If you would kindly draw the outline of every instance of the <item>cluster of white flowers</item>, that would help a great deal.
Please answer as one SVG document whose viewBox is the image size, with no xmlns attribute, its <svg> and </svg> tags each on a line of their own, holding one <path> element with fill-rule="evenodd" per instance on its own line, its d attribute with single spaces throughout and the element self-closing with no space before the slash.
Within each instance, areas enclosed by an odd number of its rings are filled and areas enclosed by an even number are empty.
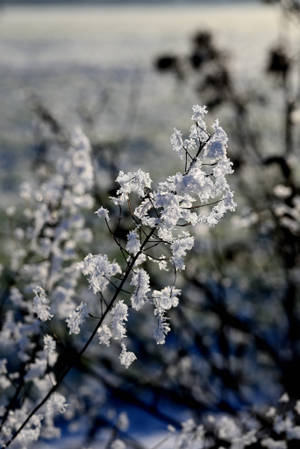
<svg viewBox="0 0 300 449">
<path fill-rule="evenodd" d="M 74 309 L 66 320 L 67 326 L 68 324 L 70 334 L 79 334 L 80 332 L 80 327 L 88 315 L 88 311 L 87 304 L 81 302 L 81 304 Z"/>
<path fill-rule="evenodd" d="M 18 431 L 30 413 L 43 397 L 56 385 L 57 379 L 55 368 L 58 357 L 55 340 L 52 334 L 52 326 L 61 319 L 66 320 L 71 333 L 79 333 L 80 327 L 87 313 L 87 306 L 83 303 L 78 305 L 75 292 L 80 273 L 77 267 L 79 244 L 91 241 L 91 231 L 86 228 L 81 209 L 92 207 L 93 201 L 90 191 L 93 186 L 93 167 L 91 159 L 91 150 L 88 140 L 80 131 L 76 131 L 70 141 L 70 146 L 64 150 L 56 148 L 60 155 L 54 160 L 54 175 L 42 181 L 41 185 L 29 184 L 22 187 L 21 196 L 26 202 L 23 220 L 29 224 L 17 233 L 15 245 L 19 245 L 23 249 L 14 251 L 10 268 L 13 276 L 13 281 L 7 301 L 8 305 L 4 312 L 0 335 L 0 348 L 8 356 L 0 361 L 0 448 L 10 444 L 10 440 L 14 440 L 13 447 L 29 448 L 40 437 L 51 439 L 60 435 L 60 430 L 55 424 L 55 420 L 58 415 L 66 412 L 66 400 L 63 394 L 55 392 L 40 410 Z M 23 396 L 24 391 L 31 391 L 24 401 L 16 396 L 14 400 L 15 392 Z M 18 437 L 14 439 L 17 431 Z"/>
<path fill-rule="evenodd" d="M 130 284 L 136 287 L 131 297 L 131 306 L 136 310 L 142 309 L 141 308 L 148 299 L 148 293 L 150 290 L 150 285 L 149 287 L 150 279 L 149 274 L 143 269 L 137 269 L 133 274 L 132 279 Z"/>
<path fill-rule="evenodd" d="M 188 419 L 182 423 L 182 428 L 178 433 L 174 427 L 169 426 L 169 439 L 176 438 L 173 445 L 174 449 L 197 449 L 212 448 L 225 449 L 225 447 L 231 449 L 247 449 L 247 447 L 263 447 L 267 449 L 288 449 L 289 442 L 293 442 L 291 447 L 298 447 L 300 439 L 300 427 L 297 423 L 299 416 L 298 410 L 299 406 L 298 401 L 295 407 L 295 414 L 289 400 L 286 403 L 286 408 L 282 410 L 280 406 L 271 408 L 265 415 L 261 415 L 262 420 L 261 422 L 259 413 L 254 417 L 242 414 L 234 418 L 228 415 L 209 415 L 204 419 L 202 424 L 198 424 L 192 419 Z"/>
<path fill-rule="evenodd" d="M 85 258 L 83 263 L 82 270 L 83 274 L 88 278 L 90 285 L 94 293 L 100 292 L 104 293 L 109 283 L 110 278 L 117 275 L 121 273 L 121 268 L 117 263 L 113 263 L 109 262 L 107 255 L 96 255 L 88 254 Z"/>
<path fill-rule="evenodd" d="M 38 286 L 34 290 L 35 295 L 33 299 L 33 312 L 37 314 L 38 318 L 42 321 L 46 321 L 52 318 L 53 316 L 50 312 L 49 301 L 46 296 L 45 292 L 43 288 Z"/>
<path fill-rule="evenodd" d="M 105 290 L 113 285 L 116 290 L 112 305 L 107 310 L 104 321 L 98 329 L 99 342 L 108 345 L 112 339 L 121 341 L 121 363 L 127 367 L 136 358 L 134 354 L 126 352 L 125 340 L 126 336 L 126 329 L 125 325 L 129 311 L 126 303 L 118 298 L 125 284 L 132 288 L 130 300 L 131 307 L 137 311 L 147 304 L 152 304 L 157 323 L 154 329 L 154 336 L 158 344 L 163 344 L 170 327 L 165 312 L 179 304 L 180 290 L 175 287 L 175 282 L 159 291 L 155 290 L 151 291 L 151 281 L 145 265 L 151 262 L 158 265 L 159 269 L 175 272 L 179 272 L 185 269 L 185 258 L 194 245 L 194 237 L 185 228 L 202 224 L 215 225 L 227 211 L 234 211 L 236 206 L 233 200 L 233 194 L 225 177 L 233 172 L 231 163 L 227 156 L 228 137 L 217 120 L 209 131 L 204 119 L 207 112 L 206 107 L 195 105 L 193 109 L 193 122 L 188 139 L 183 139 L 181 132 L 175 129 L 171 137 L 172 148 L 185 160 L 184 170 L 159 183 L 156 188 L 151 188 L 152 182 L 150 175 L 140 169 L 135 172 L 120 172 L 116 180 L 120 186 L 112 200 L 120 208 L 126 208 L 134 226 L 128 233 L 126 242 L 117 241 L 119 248 L 128 259 L 124 270 L 115 262 L 110 262 L 106 255 L 88 255 L 83 261 L 82 272 L 87 278 L 94 293 L 99 294 L 102 301 Z M 95 212 L 100 218 L 104 218 L 108 226 L 109 215 L 107 210 L 101 207 Z"/>
</svg>

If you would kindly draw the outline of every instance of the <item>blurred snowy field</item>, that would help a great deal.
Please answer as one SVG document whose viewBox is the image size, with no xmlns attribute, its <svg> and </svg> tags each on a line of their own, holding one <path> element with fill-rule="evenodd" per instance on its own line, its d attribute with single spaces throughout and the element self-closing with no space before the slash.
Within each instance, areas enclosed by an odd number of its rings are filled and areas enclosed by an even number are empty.
<svg viewBox="0 0 300 449">
<path fill-rule="evenodd" d="M 31 109 L 31 98 L 35 96 L 45 103 L 60 121 L 70 129 L 78 125 L 85 129 L 87 125 L 80 118 L 80 111 L 91 111 L 96 121 L 86 132 L 96 141 L 119 141 L 125 139 L 135 143 L 124 149 L 123 165 L 139 165 L 149 169 L 149 162 L 158 177 L 167 161 L 170 170 L 169 145 L 169 136 L 173 127 L 188 127 L 191 105 L 201 101 L 192 90 L 178 83 L 170 76 L 162 76 L 153 70 L 153 60 L 159 54 L 169 52 L 185 54 L 189 46 L 189 39 L 198 29 L 208 29 L 214 32 L 219 47 L 227 50 L 239 83 L 257 86 L 265 65 L 265 51 L 277 40 L 280 27 L 279 15 L 275 8 L 256 4 L 233 5 L 229 3 L 221 6 L 132 6 L 72 7 L 56 6 L 3 8 L 0 15 L 0 183 L 8 198 L 8 194 L 15 191 L 19 182 L 26 177 L 30 164 L 34 134 L 34 115 Z M 263 120 L 270 119 L 270 114 L 264 114 Z"/>
</svg>

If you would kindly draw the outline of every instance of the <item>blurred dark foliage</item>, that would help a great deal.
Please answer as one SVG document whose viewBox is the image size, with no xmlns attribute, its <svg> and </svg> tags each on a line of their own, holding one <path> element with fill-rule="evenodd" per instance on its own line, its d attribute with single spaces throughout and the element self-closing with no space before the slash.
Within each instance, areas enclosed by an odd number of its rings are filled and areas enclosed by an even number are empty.
<svg viewBox="0 0 300 449">
<path fill-rule="evenodd" d="M 282 77 L 284 81 L 285 80 L 289 73 L 291 66 L 291 62 L 288 56 L 287 55 L 286 50 L 282 47 L 276 47 L 270 50 L 268 66 L 267 65 L 267 70 L 270 74 L 274 74 L 276 76 Z"/>
<path fill-rule="evenodd" d="M 281 0 L 262 0 L 263 3 L 270 4 L 278 4 L 282 6 L 288 10 L 292 12 L 296 12 L 300 11 L 300 4 L 299 0 L 287 0 L 289 1 Z"/>
</svg>

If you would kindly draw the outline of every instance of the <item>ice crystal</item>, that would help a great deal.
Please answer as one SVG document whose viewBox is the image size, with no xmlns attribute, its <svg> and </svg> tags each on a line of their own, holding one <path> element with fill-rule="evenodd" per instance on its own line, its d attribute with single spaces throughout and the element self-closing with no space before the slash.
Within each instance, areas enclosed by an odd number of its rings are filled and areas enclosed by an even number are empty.
<svg viewBox="0 0 300 449">
<path fill-rule="evenodd" d="M 69 333 L 72 334 L 79 334 L 80 332 L 80 328 L 85 319 L 88 315 L 88 311 L 87 304 L 86 304 L 82 302 L 81 303 L 80 305 L 76 307 L 76 309 L 72 311 L 70 315 L 66 320 L 66 322 L 69 328 Z"/>
<path fill-rule="evenodd" d="M 38 318 L 42 321 L 46 321 L 52 318 L 53 316 L 50 312 L 50 306 L 48 305 L 49 301 L 46 295 L 45 290 L 41 287 L 36 287 L 34 290 L 35 295 L 33 301 L 33 312 L 37 314 Z"/>
</svg>

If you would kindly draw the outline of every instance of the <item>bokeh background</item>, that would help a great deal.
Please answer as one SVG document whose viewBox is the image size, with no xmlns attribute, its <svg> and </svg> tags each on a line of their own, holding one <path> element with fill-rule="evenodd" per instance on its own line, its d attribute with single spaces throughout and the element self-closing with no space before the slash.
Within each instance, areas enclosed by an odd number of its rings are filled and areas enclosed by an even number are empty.
<svg viewBox="0 0 300 449">
<path fill-rule="evenodd" d="M 11 2 L 3 2 L 0 12 L 0 70 L 1 120 L 0 124 L 1 156 L 0 179 L 7 200 L 16 190 L 19 182 L 25 178 L 33 156 L 35 143 L 35 121 L 34 104 L 38 102 L 44 105 L 67 127 L 81 126 L 94 140 L 109 141 L 130 140 L 130 151 L 124 151 L 123 157 L 127 158 L 132 151 L 135 157 L 129 162 L 147 167 L 149 157 L 158 176 L 165 165 L 160 163 L 161 158 L 168 157 L 169 135 L 174 126 L 188 125 L 184 118 L 192 103 L 202 102 L 201 96 L 189 85 L 169 76 L 162 76 L 155 70 L 154 62 L 158 55 L 168 53 L 185 56 L 191 51 L 191 39 L 197 30 L 207 30 L 212 31 L 218 47 L 225 51 L 236 82 L 241 86 L 256 90 L 263 95 L 265 88 L 274 88 L 264 78 L 267 51 L 280 39 L 282 33 L 292 41 L 297 41 L 297 27 L 282 18 L 279 8 L 256 1 L 162 2 L 95 2 L 87 5 L 83 2 Z M 259 123 L 266 128 L 273 125 L 275 111 L 269 107 L 268 114 L 259 111 Z"/>
</svg>

